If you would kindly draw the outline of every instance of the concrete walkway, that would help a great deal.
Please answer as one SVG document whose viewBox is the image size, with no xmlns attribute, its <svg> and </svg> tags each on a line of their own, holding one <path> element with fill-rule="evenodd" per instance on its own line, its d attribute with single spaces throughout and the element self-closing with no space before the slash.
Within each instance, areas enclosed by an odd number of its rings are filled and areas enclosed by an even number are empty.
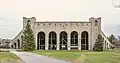
<svg viewBox="0 0 120 63">
<path fill-rule="evenodd" d="M 32 53 L 26 52 L 22 52 L 10 51 L 20 57 L 25 63 L 72 63 L 68 61 L 60 60 L 56 59 L 45 56 L 40 55 Z"/>
</svg>

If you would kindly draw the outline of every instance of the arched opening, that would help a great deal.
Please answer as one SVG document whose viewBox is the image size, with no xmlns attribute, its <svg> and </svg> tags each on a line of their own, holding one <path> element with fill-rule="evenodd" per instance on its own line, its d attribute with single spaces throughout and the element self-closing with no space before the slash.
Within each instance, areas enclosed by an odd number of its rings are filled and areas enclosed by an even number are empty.
<svg viewBox="0 0 120 63">
<path fill-rule="evenodd" d="M 78 46 L 78 33 L 76 31 L 72 31 L 74 32 L 71 32 L 71 46 Z M 78 47 L 71 47 L 71 49 L 75 49 L 78 50 Z"/>
<path fill-rule="evenodd" d="M 67 50 L 67 33 L 64 31 L 63 30 L 60 34 L 60 50 Z"/>
<path fill-rule="evenodd" d="M 57 44 L 56 46 L 57 42 L 56 33 L 52 31 L 52 32 L 49 33 L 49 50 L 56 50 L 57 46 Z"/>
<path fill-rule="evenodd" d="M 71 34 L 71 46 L 78 46 L 78 33 L 75 31 L 74 30 Z"/>
<path fill-rule="evenodd" d="M 37 38 L 37 50 L 41 50 L 39 49 L 44 50 L 45 50 L 45 33 L 43 32 L 39 32 Z"/>
<path fill-rule="evenodd" d="M 18 39 L 17 41 L 18 45 L 18 49 L 20 49 L 20 40 Z"/>
<path fill-rule="evenodd" d="M 98 25 L 98 21 L 96 19 L 95 21 L 95 26 L 97 26 Z"/>
<path fill-rule="evenodd" d="M 13 49 L 13 45 L 11 45 L 12 50 Z"/>
<path fill-rule="evenodd" d="M 31 21 L 29 20 L 26 22 L 29 23 Z"/>
<path fill-rule="evenodd" d="M 88 46 L 89 48 L 88 43 L 88 32 L 87 31 L 83 31 L 81 35 L 81 50 L 88 50 L 89 49 Z"/>
<path fill-rule="evenodd" d="M 108 48 L 108 42 L 107 44 L 107 50 Z"/>
<path fill-rule="evenodd" d="M 16 43 L 14 41 L 14 47 L 16 50 Z"/>
<path fill-rule="evenodd" d="M 104 44 L 105 45 L 105 49 L 107 49 L 106 46 L 106 40 Z"/>
</svg>

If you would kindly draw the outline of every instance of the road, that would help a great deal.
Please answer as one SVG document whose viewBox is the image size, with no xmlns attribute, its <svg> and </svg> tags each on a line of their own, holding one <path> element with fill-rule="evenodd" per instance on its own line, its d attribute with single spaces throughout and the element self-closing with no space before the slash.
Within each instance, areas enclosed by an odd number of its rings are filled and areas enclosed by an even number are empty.
<svg viewBox="0 0 120 63">
<path fill-rule="evenodd" d="M 27 52 L 20 52 L 12 51 L 12 53 L 16 54 L 18 56 L 26 63 L 71 63 L 71 62 L 57 59 L 48 57 L 46 56 L 36 54 Z"/>
</svg>

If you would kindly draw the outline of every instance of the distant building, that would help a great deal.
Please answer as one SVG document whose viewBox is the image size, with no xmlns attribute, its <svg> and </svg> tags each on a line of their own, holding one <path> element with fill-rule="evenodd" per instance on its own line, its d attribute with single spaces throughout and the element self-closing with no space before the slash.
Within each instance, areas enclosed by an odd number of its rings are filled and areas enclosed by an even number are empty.
<svg viewBox="0 0 120 63">
<path fill-rule="evenodd" d="M 2 43 L 2 38 L 0 38 L 0 47 Z"/>
<path fill-rule="evenodd" d="M 12 40 L 13 39 L 4 39 L 0 38 L 0 48 L 10 48 L 9 45 Z"/>
<path fill-rule="evenodd" d="M 91 17 L 88 22 L 74 21 L 58 21 L 60 22 L 56 21 L 50 22 L 51 21 L 45 22 L 47 21 L 41 21 L 37 22 L 35 17 L 29 18 L 23 17 L 23 29 L 26 27 L 27 23 L 30 23 L 31 27 L 32 31 L 33 30 L 35 38 L 36 49 L 39 50 L 92 50 L 94 46 L 96 39 L 99 33 L 100 34 L 101 34 L 104 39 L 104 49 L 106 49 L 110 48 L 111 44 L 110 42 L 102 31 L 101 28 L 101 18 L 99 17 L 100 18 L 95 18 Z M 23 30 L 12 40 L 11 44 L 10 42 L 10 47 L 14 49 L 20 49 L 22 46 L 21 37 L 23 33 Z"/>
</svg>

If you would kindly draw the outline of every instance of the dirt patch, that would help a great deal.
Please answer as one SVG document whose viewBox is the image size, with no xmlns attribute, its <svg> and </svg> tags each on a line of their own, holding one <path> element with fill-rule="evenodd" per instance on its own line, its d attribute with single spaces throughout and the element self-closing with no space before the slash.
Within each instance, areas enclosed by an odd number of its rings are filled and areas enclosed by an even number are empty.
<svg viewBox="0 0 120 63">
<path fill-rule="evenodd" d="M 86 58 L 87 60 L 87 55 L 83 54 L 82 55 L 72 62 L 73 63 L 87 63 Z"/>
<path fill-rule="evenodd" d="M 24 61 L 20 60 L 1 60 L 0 63 L 26 63 Z"/>
</svg>

